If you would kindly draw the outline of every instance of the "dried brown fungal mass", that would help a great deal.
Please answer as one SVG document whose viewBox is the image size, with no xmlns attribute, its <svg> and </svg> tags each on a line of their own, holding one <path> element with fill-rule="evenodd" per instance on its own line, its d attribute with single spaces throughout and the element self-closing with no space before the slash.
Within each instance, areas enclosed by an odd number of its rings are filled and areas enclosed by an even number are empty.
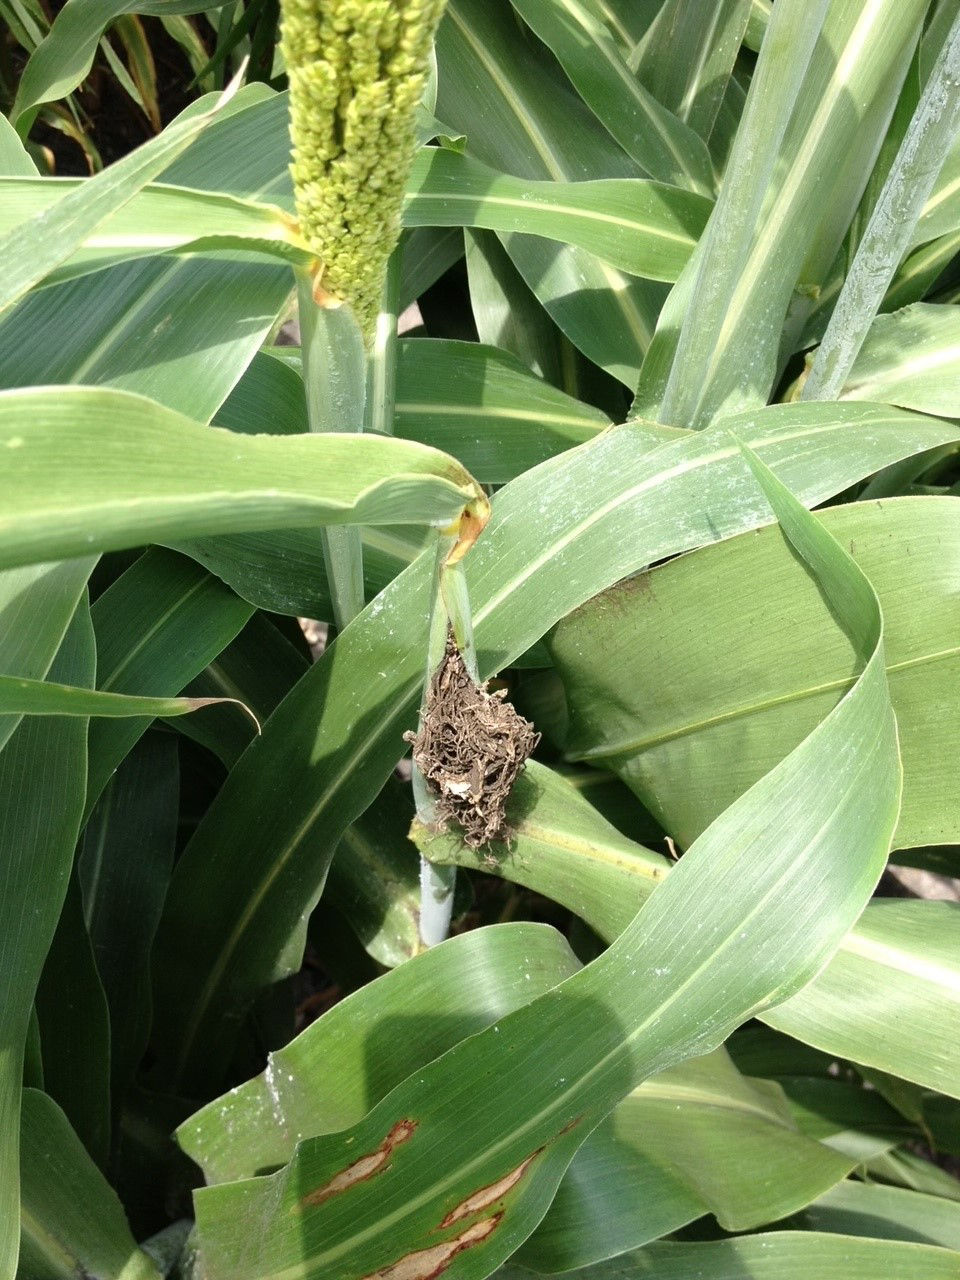
<svg viewBox="0 0 960 1280">
<path fill-rule="evenodd" d="M 413 760 L 427 781 L 435 801 L 438 820 L 443 824 L 452 820 L 461 827 L 465 844 L 478 849 L 507 834 L 505 805 L 513 784 L 541 737 L 505 698 L 505 690 L 489 692 L 486 684 L 477 685 L 469 673 L 451 634 L 441 663 L 431 681 L 418 733 L 405 735 L 413 745 Z"/>
</svg>

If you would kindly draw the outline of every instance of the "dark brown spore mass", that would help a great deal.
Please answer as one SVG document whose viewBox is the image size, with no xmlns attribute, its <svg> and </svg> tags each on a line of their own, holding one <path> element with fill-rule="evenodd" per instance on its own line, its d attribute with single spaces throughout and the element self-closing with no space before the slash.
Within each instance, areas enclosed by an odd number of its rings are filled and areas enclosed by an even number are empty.
<svg viewBox="0 0 960 1280">
<path fill-rule="evenodd" d="M 505 804 L 515 781 L 541 737 L 505 698 L 505 689 L 489 693 L 486 685 L 475 684 L 450 634 L 442 662 L 432 678 L 418 733 L 405 735 L 413 745 L 413 759 L 434 796 L 438 818 L 443 825 L 452 820 L 461 827 L 465 844 L 477 849 L 507 835 Z"/>
</svg>

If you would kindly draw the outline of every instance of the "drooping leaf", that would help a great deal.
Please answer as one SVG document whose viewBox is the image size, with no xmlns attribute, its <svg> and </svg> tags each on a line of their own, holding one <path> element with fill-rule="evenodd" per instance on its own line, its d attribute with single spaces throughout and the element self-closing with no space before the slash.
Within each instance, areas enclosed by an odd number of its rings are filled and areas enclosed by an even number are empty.
<svg viewBox="0 0 960 1280">
<path fill-rule="evenodd" d="M 478 226 L 504 234 L 521 233 L 537 235 L 583 248 L 611 266 L 653 280 L 674 281 L 687 260 L 708 217 L 712 203 L 705 197 L 663 183 L 612 178 L 596 182 L 538 181 L 497 172 L 471 158 L 443 148 L 421 150 L 413 167 L 403 207 L 405 226 Z"/>
<path fill-rule="evenodd" d="M 177 1044 L 178 1063 L 165 1068 L 184 1079 L 219 1079 L 239 1011 L 274 978 L 288 939 L 320 895 L 334 848 L 344 829 L 378 794 L 404 749 L 400 734 L 414 723 L 433 570 L 432 551 L 399 576 L 335 642 L 279 707 L 227 780 L 178 864 L 157 943 L 163 958 L 158 970 L 157 1017 L 164 1045 Z M 525 473 L 497 495 L 491 522 L 467 559 L 481 676 L 493 675 L 538 640 L 555 622 L 597 591 L 659 558 L 766 523 L 770 519 L 726 431 L 683 437 L 651 451 L 648 438 L 628 425 L 603 433 L 597 440 Z M 901 412 L 858 405 L 787 405 L 735 420 L 737 431 L 811 506 L 893 460 L 954 438 L 954 427 Z M 259 781 L 269 775 L 286 779 L 282 793 L 263 794 Z"/>
<path fill-rule="evenodd" d="M 800 741 L 848 684 L 857 659 L 824 599 L 775 530 L 699 551 L 598 597 L 560 625 L 551 641 L 554 660 L 565 682 L 571 718 L 566 745 L 574 757 L 605 765 L 626 781 L 672 835 L 685 845 L 733 799 Z M 822 513 L 823 523 L 852 553 L 877 590 L 884 605 L 891 693 L 897 713 L 905 778 L 897 847 L 960 840 L 957 809 L 947 780 L 960 765 L 951 726 L 940 714 L 944 698 L 952 699 L 960 671 L 956 640 L 958 567 L 948 549 L 957 545 L 960 505 L 948 498 L 922 497 L 837 506 Z"/>
<path fill-rule="evenodd" d="M 4 392 L 0 397 L 0 442 L 6 446 L 2 568 L 132 545 L 147 541 L 316 523 L 405 523 L 448 522 L 480 492 L 464 469 L 441 453 L 406 441 L 336 434 L 290 437 L 244 436 L 203 426 L 146 399 L 125 392 L 79 387 Z"/>
<path fill-rule="evenodd" d="M 92 64 L 98 42 L 104 29 L 123 14 L 131 12 L 172 14 L 197 12 L 218 5 L 187 0 L 68 0 L 52 25 L 49 32 L 31 57 L 20 78 L 16 100 L 10 117 L 23 129 L 31 122 L 35 107 L 70 93 L 86 76 Z"/>
<path fill-rule="evenodd" d="M 30 288 L 71 256 L 108 217 L 126 204 L 173 161 L 209 123 L 216 109 L 216 105 L 205 112 L 174 123 L 163 132 L 67 194 L 49 209 L 6 232 L 0 239 L 0 256 L 7 265 L 0 287 L 0 311 L 8 308 L 26 294 Z M 42 185 L 49 180 L 36 180 Z"/>
<path fill-rule="evenodd" d="M 900 797 L 895 725 L 884 683 L 880 610 L 870 586 L 851 560 L 758 461 L 749 459 L 783 526 L 851 628 L 867 667 L 855 686 L 806 741 L 720 818 L 686 856 L 612 947 L 584 970 L 416 1072 L 350 1131 L 301 1142 L 291 1163 L 270 1177 L 210 1186 L 195 1197 L 204 1267 L 216 1278 L 295 1266 L 306 1276 L 345 1277 L 401 1267 L 412 1274 L 442 1262 L 451 1277 L 487 1274 L 531 1231 L 549 1203 L 563 1170 L 590 1129 L 640 1079 L 716 1046 L 743 1018 L 803 985 L 823 963 L 864 905 L 882 868 Z M 522 1121 L 509 1113 L 495 1063 L 522 1079 Z M 765 850 L 735 890 L 718 898 L 707 886 L 732 879 L 748 846 Z M 834 735 L 846 752 L 826 778 L 818 762 Z M 255 1236 L 236 1232 L 240 1204 L 260 1226 Z M 696 916 L 698 929 L 677 929 L 683 910 Z M 402 1192 L 385 1214 L 383 1206 L 400 1177 Z M 871 811 L 863 804 L 865 786 L 878 802 Z M 783 806 L 790 805 L 794 822 L 781 822 Z M 841 866 L 853 843 L 858 853 Z M 642 967 L 647 981 L 631 981 Z"/>
</svg>

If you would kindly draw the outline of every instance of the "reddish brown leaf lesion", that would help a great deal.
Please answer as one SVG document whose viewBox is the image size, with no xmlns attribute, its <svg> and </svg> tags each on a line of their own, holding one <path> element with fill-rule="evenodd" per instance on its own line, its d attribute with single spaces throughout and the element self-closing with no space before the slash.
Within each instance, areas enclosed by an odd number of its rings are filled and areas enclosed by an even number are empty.
<svg viewBox="0 0 960 1280">
<path fill-rule="evenodd" d="M 488 1218 L 477 1221 L 453 1238 L 428 1248 L 409 1253 L 397 1261 L 366 1276 L 362 1280 L 436 1280 L 449 1265 L 457 1255 L 487 1239 L 497 1227 L 503 1215 L 499 1213 Z"/>
<path fill-rule="evenodd" d="M 505 1212 L 502 1208 L 497 1213 L 475 1221 L 450 1239 L 424 1249 L 413 1251 L 391 1264 L 365 1276 L 361 1280 L 436 1280 L 457 1256 L 465 1250 L 486 1240 L 501 1222 Z M 488 1209 L 501 1200 L 519 1183 L 544 1148 L 539 1147 L 506 1174 L 467 1196 L 448 1213 L 434 1230 L 445 1230 L 466 1219 Z"/>
<path fill-rule="evenodd" d="M 440 1229 L 444 1229 L 469 1216 L 488 1208 L 508 1193 L 522 1178 L 535 1158 L 539 1155 L 543 1148 L 538 1148 L 514 1169 L 496 1181 L 468 1196 L 446 1215 L 440 1224 Z"/>
<path fill-rule="evenodd" d="M 310 1192 L 299 1201 L 301 1207 L 318 1205 L 357 1184 L 388 1169 L 392 1151 L 411 1138 L 417 1127 L 417 1122 L 410 1119 L 402 1119 L 395 1124 L 377 1149 L 360 1157 L 320 1187 Z"/>
</svg>

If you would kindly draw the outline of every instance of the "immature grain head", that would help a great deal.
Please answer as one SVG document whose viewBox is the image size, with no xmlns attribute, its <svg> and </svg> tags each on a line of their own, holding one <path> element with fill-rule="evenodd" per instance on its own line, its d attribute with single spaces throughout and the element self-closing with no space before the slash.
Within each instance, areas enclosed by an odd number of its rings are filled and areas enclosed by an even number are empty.
<svg viewBox="0 0 960 1280">
<path fill-rule="evenodd" d="M 292 173 L 301 232 L 320 262 L 316 295 L 350 304 L 367 339 L 371 336 L 379 307 L 387 261 L 399 238 L 403 195 L 415 149 L 415 114 L 425 86 L 432 43 L 446 0 L 282 0 L 282 48 L 289 76 Z"/>
</svg>

